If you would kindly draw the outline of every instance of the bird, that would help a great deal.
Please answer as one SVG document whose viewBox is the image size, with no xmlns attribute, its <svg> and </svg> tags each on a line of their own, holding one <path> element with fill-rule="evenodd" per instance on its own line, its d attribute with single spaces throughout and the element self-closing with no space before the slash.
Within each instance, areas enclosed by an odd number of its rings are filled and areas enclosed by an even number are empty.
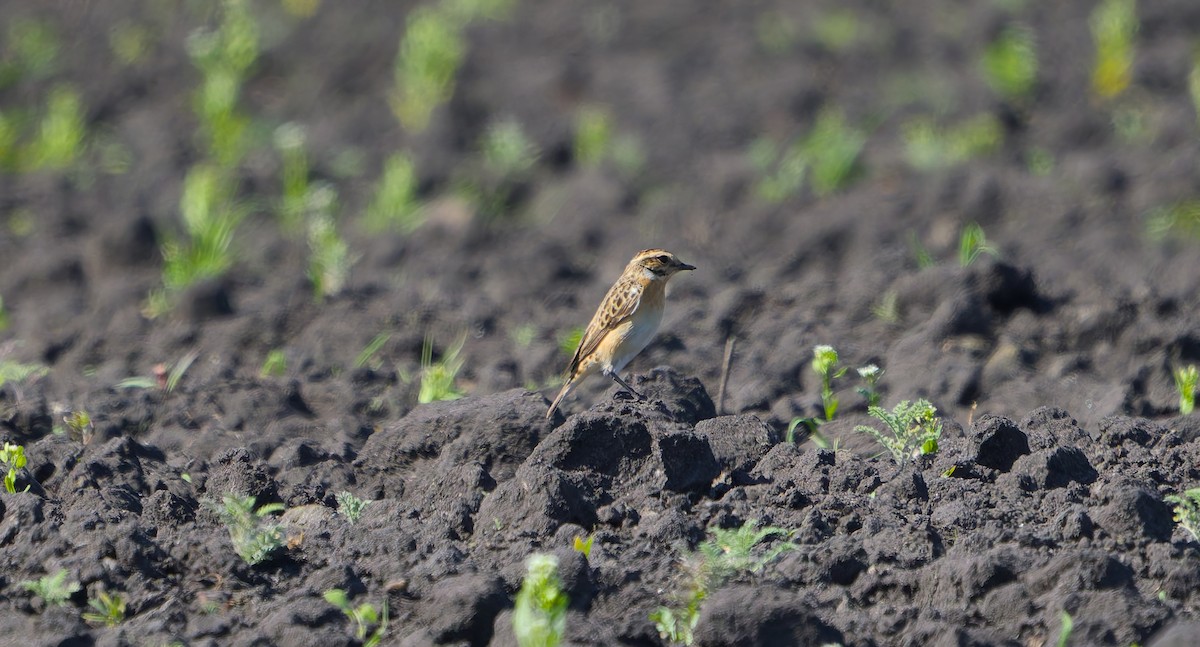
<svg viewBox="0 0 1200 647">
<path fill-rule="evenodd" d="M 640 400 L 645 398 L 621 378 L 620 373 L 630 361 L 648 345 L 660 325 L 665 305 L 665 289 L 668 282 L 677 272 L 695 270 L 694 266 L 683 262 L 670 252 L 660 249 L 645 249 L 636 254 L 604 297 L 586 329 L 564 375 L 564 385 L 548 409 L 545 418 L 550 419 L 562 401 L 581 381 L 598 372 L 613 380 Z"/>
</svg>

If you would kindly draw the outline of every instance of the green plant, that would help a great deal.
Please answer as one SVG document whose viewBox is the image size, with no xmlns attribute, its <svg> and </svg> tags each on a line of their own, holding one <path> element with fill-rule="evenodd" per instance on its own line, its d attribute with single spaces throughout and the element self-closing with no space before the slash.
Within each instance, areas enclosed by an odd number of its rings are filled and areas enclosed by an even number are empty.
<svg viewBox="0 0 1200 647">
<path fill-rule="evenodd" d="M 1189 415 L 1194 409 L 1197 383 L 1200 382 L 1200 372 L 1194 364 L 1186 367 L 1178 367 L 1173 370 L 1174 383 L 1179 396 L 1179 410 L 1182 415 Z"/>
<path fill-rule="evenodd" d="M 199 30 L 190 35 L 187 42 L 188 52 L 194 63 L 202 71 L 203 81 L 194 101 L 195 111 L 201 120 L 201 133 L 214 160 L 224 169 L 236 166 L 245 152 L 245 133 L 249 125 L 249 119 L 237 111 L 237 104 L 243 83 L 258 56 L 258 27 L 245 0 L 222 0 L 220 4 L 220 22 L 216 30 Z"/>
<path fill-rule="evenodd" d="M 575 119 L 573 149 L 574 158 L 581 166 L 597 166 L 603 160 L 609 149 L 613 138 L 613 127 L 611 114 L 604 108 L 593 106 L 581 108 L 576 114 Z"/>
<path fill-rule="evenodd" d="M 1188 78 L 1188 86 L 1189 92 L 1197 118 L 1197 124 L 1200 125 L 1200 47 L 1197 47 L 1193 54 L 1192 66 Z"/>
<path fill-rule="evenodd" d="M 169 393 L 174 391 L 177 387 L 183 376 L 198 357 L 198 352 L 194 351 L 190 351 L 173 364 L 166 376 L 163 386 L 164 390 Z"/>
<path fill-rule="evenodd" d="M 190 351 L 168 367 L 165 363 L 154 366 L 154 376 L 134 376 L 122 380 L 115 385 L 116 388 L 157 389 L 167 393 L 174 392 L 185 373 L 199 356 L 198 352 Z"/>
<path fill-rule="evenodd" d="M 367 229 L 374 232 L 397 231 L 408 233 L 419 227 L 424 217 L 420 204 L 417 199 L 418 179 L 414 163 L 409 156 L 403 153 L 395 153 L 386 160 L 372 200 L 363 217 L 363 222 Z"/>
<path fill-rule="evenodd" d="M 867 402 L 868 406 L 878 406 L 880 396 L 877 387 L 878 380 L 881 378 L 884 372 L 881 368 L 874 364 L 871 364 L 858 368 L 857 371 L 864 384 L 856 390 Z"/>
<path fill-rule="evenodd" d="M 824 421 L 833 420 L 839 407 L 839 400 L 832 388 L 832 381 L 843 376 L 848 371 L 846 367 L 838 368 L 839 357 L 837 351 L 830 345 L 816 345 L 813 350 L 813 359 L 811 363 L 811 369 L 821 378 L 821 396 L 824 415 Z"/>
<path fill-rule="evenodd" d="M 840 111 L 835 109 L 825 109 L 818 117 L 812 129 L 807 136 L 794 142 L 780 153 L 770 140 L 760 139 L 750 146 L 749 157 L 760 176 L 756 186 L 756 192 L 760 198 L 768 202 L 781 202 L 798 192 L 807 178 L 814 194 L 821 196 L 843 189 L 853 178 L 859 155 L 866 141 L 866 133 L 849 125 Z"/>
<path fill-rule="evenodd" d="M 281 349 L 273 349 L 268 352 L 260 370 L 260 376 L 265 377 L 273 376 L 278 377 L 286 374 L 286 364 L 287 364 L 285 352 Z"/>
<path fill-rule="evenodd" d="M 1174 504 L 1174 519 L 1197 540 L 1200 540 L 1200 488 L 1193 488 L 1185 491 L 1180 495 L 1169 495 L 1165 497 L 1165 501 Z"/>
<path fill-rule="evenodd" d="M 2 332 L 10 326 L 9 315 L 4 306 L 4 302 L 2 296 L 0 296 L 0 332 Z"/>
<path fill-rule="evenodd" d="M 742 573 L 756 573 L 784 552 L 797 549 L 796 545 L 790 542 L 782 542 L 764 552 L 757 547 L 772 536 L 791 537 L 791 532 L 779 527 L 758 527 L 756 520 L 750 519 L 737 529 L 710 529 L 710 539 L 701 543 L 695 553 L 685 560 L 690 566 L 690 577 L 682 598 L 683 605 L 672 608 L 660 605 L 650 616 L 661 636 L 672 643 L 690 645 L 694 642 L 694 629 L 698 621 L 702 603 L 709 595 L 729 579 Z"/>
<path fill-rule="evenodd" d="M 1058 639 L 1056 643 L 1057 647 L 1067 647 L 1070 637 L 1073 632 L 1073 620 L 1071 615 L 1064 610 L 1061 615 L 1061 627 Z"/>
<path fill-rule="evenodd" d="M 46 605 L 65 606 L 70 596 L 79 591 L 81 587 L 78 581 L 68 581 L 68 570 L 61 569 L 52 575 L 46 575 L 36 580 L 25 580 L 19 583 L 21 587 L 41 598 Z"/>
<path fill-rule="evenodd" d="M 27 459 L 25 455 L 25 450 L 23 446 L 5 442 L 3 447 L 0 451 L 0 464 L 6 465 L 8 469 L 4 479 L 4 486 L 6 491 L 11 494 L 17 493 L 16 486 L 17 470 L 23 469 L 27 463 Z M 23 492 L 27 492 L 30 488 L 28 484 Z"/>
<path fill-rule="evenodd" d="M 95 611 L 82 613 L 82 618 L 90 624 L 97 626 L 115 627 L 125 619 L 126 611 L 126 601 L 117 593 L 110 594 L 104 591 L 99 591 L 96 597 L 88 599 L 89 606 Z"/>
<path fill-rule="evenodd" d="M 1002 31 L 998 38 L 989 44 L 985 49 L 980 65 L 986 81 L 993 91 L 1011 101 L 1022 102 L 1028 99 L 1032 92 L 1037 79 L 1038 65 L 1036 47 L 1032 30 L 1022 25 L 1011 25 Z"/>
<path fill-rule="evenodd" d="M 986 236 L 981 226 L 972 222 L 965 226 L 960 234 L 958 258 L 961 267 L 969 267 L 981 254 L 998 255 L 998 250 L 988 243 Z"/>
<path fill-rule="evenodd" d="M 44 365 L 33 363 L 23 363 L 11 360 L 0 360 L 0 387 L 9 382 L 16 383 L 23 382 L 29 379 L 36 378 L 46 374 L 49 369 Z"/>
<path fill-rule="evenodd" d="M 115 26 L 109 34 L 109 47 L 117 61 L 123 65 L 130 66 L 137 65 L 143 62 L 150 49 L 152 33 L 144 27 L 134 24 L 124 22 Z"/>
<path fill-rule="evenodd" d="M 591 553 L 594 540 L 594 535 L 587 535 L 589 536 L 585 539 L 576 535 L 573 540 L 573 549 L 580 553 L 586 558 L 590 558 Z"/>
<path fill-rule="evenodd" d="M 352 524 L 357 523 L 366 507 L 372 502 L 369 500 L 364 500 L 357 497 L 348 491 L 342 491 L 337 494 L 335 498 L 337 503 L 337 512 L 345 517 Z"/>
<path fill-rule="evenodd" d="M 528 138 L 519 122 L 510 118 L 492 124 L 487 128 L 480 142 L 480 148 L 484 158 L 485 165 L 492 171 L 502 176 L 513 176 L 529 170 L 536 162 L 540 154 L 536 145 Z"/>
<path fill-rule="evenodd" d="M 364 642 L 364 647 L 375 647 L 381 643 L 388 626 L 388 609 L 386 599 L 381 609 L 368 602 L 363 603 L 356 607 L 352 606 L 345 591 L 337 588 L 325 591 L 323 595 L 325 600 L 342 611 L 347 617 L 355 622 L 356 628 L 355 634 L 357 639 Z"/>
<path fill-rule="evenodd" d="M 582 327 L 573 327 L 561 332 L 558 336 L 558 345 L 560 352 L 568 356 L 573 356 L 576 350 L 580 346 L 585 329 Z"/>
<path fill-rule="evenodd" d="M 449 347 L 437 363 L 432 361 L 433 347 L 432 338 L 426 337 L 422 350 L 420 383 L 418 399 L 419 403 L 459 399 L 465 394 L 456 387 L 455 380 L 465 361 L 460 355 L 465 343 L 465 335 Z"/>
<path fill-rule="evenodd" d="M 84 410 L 76 410 L 63 417 L 63 421 L 71 438 L 86 445 L 90 440 L 94 431 L 94 424 L 88 412 Z"/>
<path fill-rule="evenodd" d="M 387 332 L 381 332 L 374 337 L 363 349 L 356 358 L 354 364 L 354 368 L 361 368 L 373 363 L 375 356 L 391 338 L 391 333 Z"/>
<path fill-rule="evenodd" d="M 566 613 L 569 600 L 557 575 L 558 558 L 547 554 L 533 554 L 527 562 L 527 572 L 515 601 L 513 616 L 513 628 L 519 647 L 555 647 L 561 643 L 566 629 Z"/>
<path fill-rule="evenodd" d="M 455 76 L 465 56 L 466 44 L 461 32 L 462 26 L 451 14 L 436 7 L 423 6 L 415 9 L 409 14 L 394 68 L 395 88 L 391 102 L 393 111 L 404 127 L 419 132 L 427 127 L 433 110 L 452 96 Z"/>
<path fill-rule="evenodd" d="M 350 254 L 349 246 L 337 231 L 333 218 L 326 212 L 330 206 L 318 206 L 317 211 L 308 217 L 308 240 L 310 251 L 308 273 L 308 277 L 312 285 L 315 299 L 320 301 L 341 292 L 349 278 L 350 269 L 356 259 Z M 317 195 L 326 194 L 323 189 L 313 192 Z M 326 195 L 323 201 L 327 202 L 333 199 Z"/>
<path fill-rule="evenodd" d="M 815 195 L 821 196 L 838 191 L 847 186 L 852 178 L 859 155 L 866 141 L 866 133 L 849 125 L 840 111 L 835 109 L 826 109 L 819 115 L 813 129 L 804 144 L 804 155 L 810 162 L 812 170 L 810 182 Z"/>
<path fill-rule="evenodd" d="M 833 52 L 845 52 L 852 48 L 859 40 L 863 31 L 857 14 L 852 9 L 834 9 L 821 12 L 812 24 L 812 34 L 817 43 L 827 50 Z"/>
<path fill-rule="evenodd" d="M 273 138 L 274 145 L 281 158 L 281 181 L 283 192 L 278 208 L 278 215 L 285 229 L 292 231 L 298 230 L 309 205 L 309 167 L 305 146 L 306 136 L 304 128 L 297 123 L 289 122 L 276 128 Z"/>
<path fill-rule="evenodd" d="M 1149 238 L 1156 240 L 1162 240 L 1172 235 L 1200 239 L 1200 200 L 1187 200 L 1155 209 L 1148 215 L 1146 227 Z"/>
<path fill-rule="evenodd" d="M 228 529 L 231 541 L 238 555 L 248 564 L 253 566 L 266 560 L 278 549 L 283 546 L 283 538 L 281 526 L 271 521 L 269 515 L 284 511 L 286 507 L 279 503 L 265 504 L 255 510 L 256 499 L 252 496 L 228 495 L 223 497 L 220 504 L 206 499 L 205 504 L 213 511 Z"/>
<path fill-rule="evenodd" d="M 82 104 L 79 94 L 69 87 L 61 86 L 54 89 L 51 93 L 35 139 L 22 154 L 22 163 L 24 167 L 32 170 L 43 169 L 62 169 L 71 165 L 80 154 L 86 133 Z"/>
<path fill-rule="evenodd" d="M 537 336 L 538 332 L 536 327 L 531 324 L 522 324 L 510 330 L 510 337 L 516 344 L 522 348 L 528 348 Z"/>
<path fill-rule="evenodd" d="M 221 276 L 232 266 L 235 257 L 231 248 L 237 228 L 246 214 L 246 207 L 235 202 L 233 182 L 228 173 L 219 167 L 211 164 L 201 163 L 191 168 L 186 175 L 180 201 L 180 209 L 183 225 L 183 237 L 168 239 L 163 245 L 163 289 L 150 293 L 144 312 L 151 317 L 163 314 L 171 308 L 173 298 L 180 291 L 202 280 Z"/>
<path fill-rule="evenodd" d="M 899 296 L 897 291 L 893 289 L 889 289 L 884 292 L 877 303 L 871 307 L 871 311 L 874 316 L 885 323 L 892 324 L 900 323 L 901 317 L 899 306 Z"/>
<path fill-rule="evenodd" d="M 1054 169 L 1056 161 L 1053 155 L 1048 149 L 1038 146 L 1032 146 L 1026 152 L 1026 166 L 1031 174 L 1039 176 L 1048 176 Z"/>
<path fill-rule="evenodd" d="M 942 428 L 940 420 L 935 418 L 936 409 L 928 400 L 920 399 L 915 401 L 902 401 L 895 406 L 891 412 L 881 407 L 873 406 L 868 409 L 869 414 L 883 422 L 887 428 L 887 432 L 881 432 L 872 426 L 860 425 L 855 427 L 855 431 L 870 435 L 889 452 L 896 463 L 902 466 L 909 458 L 936 452 Z"/>
<path fill-rule="evenodd" d="M 930 118 L 920 117 L 905 123 L 902 128 L 906 158 L 913 167 L 923 171 L 953 166 L 990 153 L 999 147 L 1003 139 L 1003 129 L 995 117 L 989 114 L 981 114 L 947 128 L 941 128 Z"/>
<path fill-rule="evenodd" d="M 1089 24 L 1095 46 L 1096 56 L 1092 71 L 1092 89 L 1101 98 L 1110 99 L 1122 94 L 1131 82 L 1134 56 L 1134 38 L 1139 28 L 1135 0 L 1101 0 L 1091 12 Z"/>
<path fill-rule="evenodd" d="M 23 78 L 46 78 L 53 74 L 57 67 L 58 54 L 61 47 L 61 40 L 53 25 L 46 21 L 28 18 L 20 18 L 11 21 L 8 26 L 6 41 L 9 45 L 9 51 L 0 64 L 0 88 L 5 87 Z"/>
</svg>

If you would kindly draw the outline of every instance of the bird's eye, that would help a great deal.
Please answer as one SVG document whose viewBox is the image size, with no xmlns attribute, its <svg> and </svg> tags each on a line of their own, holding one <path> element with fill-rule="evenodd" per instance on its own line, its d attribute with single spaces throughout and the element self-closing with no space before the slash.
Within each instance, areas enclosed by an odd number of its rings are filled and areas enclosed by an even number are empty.
<svg viewBox="0 0 1200 647">
<path fill-rule="evenodd" d="M 663 264 L 668 264 L 671 260 L 669 256 L 665 255 L 657 256 L 655 260 Z"/>
</svg>

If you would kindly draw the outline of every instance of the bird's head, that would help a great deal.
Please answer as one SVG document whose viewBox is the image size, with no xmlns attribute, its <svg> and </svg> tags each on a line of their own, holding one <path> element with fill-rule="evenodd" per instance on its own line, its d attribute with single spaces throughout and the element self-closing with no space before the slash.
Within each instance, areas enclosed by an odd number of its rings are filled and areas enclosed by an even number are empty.
<svg viewBox="0 0 1200 647">
<path fill-rule="evenodd" d="M 640 252 L 631 260 L 630 265 L 638 267 L 642 269 L 647 279 L 652 280 L 666 280 L 680 271 L 697 269 L 695 267 L 683 262 L 670 252 L 660 249 L 648 249 Z"/>
</svg>

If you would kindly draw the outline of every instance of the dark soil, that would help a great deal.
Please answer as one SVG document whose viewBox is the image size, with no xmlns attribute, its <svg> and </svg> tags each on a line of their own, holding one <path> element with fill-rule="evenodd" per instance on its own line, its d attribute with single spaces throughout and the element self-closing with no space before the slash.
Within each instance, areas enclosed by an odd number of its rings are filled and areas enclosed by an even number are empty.
<svg viewBox="0 0 1200 647">
<path fill-rule="evenodd" d="M 1011 3 L 947 0 L 715 3 L 655 1 L 521 3 L 509 18 L 473 25 L 454 96 L 420 135 L 402 129 L 388 107 L 395 51 L 412 2 L 325 2 L 311 19 L 288 17 L 276 2 L 256 1 L 264 48 L 241 101 L 259 145 L 240 166 L 243 194 L 260 208 L 238 231 L 239 262 L 225 278 L 192 288 L 172 313 L 152 320 L 140 314 L 144 297 L 161 283 L 160 242 L 180 232 L 178 200 L 185 171 L 201 157 L 190 98 L 200 78 L 183 48 L 208 2 L 2 2 L 0 24 L 32 17 L 51 23 L 63 43 L 54 73 L 0 87 L 0 113 L 37 109 L 53 85 L 69 81 L 82 93 L 93 141 L 119 142 L 131 161 L 124 174 L 101 170 L 99 143 L 74 170 L 0 175 L 0 290 L 9 325 L 0 334 L 0 359 L 47 365 L 46 375 L 0 386 L 0 437 L 26 446 L 28 494 L 0 494 L 0 645 L 355 645 L 351 623 L 321 597 L 331 587 L 391 609 L 387 645 L 514 645 L 510 613 L 529 553 L 554 552 L 571 599 L 568 642 L 581 645 L 663 645 L 648 615 L 686 582 L 680 559 L 714 528 L 755 521 L 792 530 L 800 548 L 712 593 L 702 608 L 697 645 L 1056 645 L 1064 611 L 1075 620 L 1071 645 L 1195 644 L 1200 624 L 1200 543 L 1175 523 L 1164 496 L 1200 485 L 1200 418 L 1179 417 L 1170 369 L 1200 360 L 1200 244 L 1146 236 L 1147 214 L 1200 192 L 1200 138 L 1187 84 L 1200 18 L 1195 0 L 1142 2 L 1132 87 L 1109 103 L 1091 97 L 1090 0 Z M 629 367 L 647 402 L 629 401 L 599 377 L 583 385 L 552 421 L 543 416 L 565 360 L 558 337 L 586 320 L 632 253 L 649 246 L 668 248 L 700 269 L 676 279 L 660 335 Z M 846 366 L 882 365 L 883 403 L 928 397 L 943 417 L 941 452 L 899 469 L 852 426 L 870 422 L 852 371 L 837 382 L 843 409 L 824 429 L 839 451 L 782 442 L 793 417 L 820 415 L 819 382 L 809 367 L 814 344 L 834 344 Z M 269 133 L 286 120 L 306 126 L 314 176 L 334 182 L 342 202 L 340 229 L 358 258 L 347 290 L 318 304 L 306 277 L 306 240 L 283 232 L 268 208 L 280 185 Z M 762 135 L 781 143 L 805 133 L 827 105 L 871 129 L 853 186 L 820 198 L 805 190 L 778 206 L 760 200 L 747 148 Z M 477 218 L 453 190 L 478 158 L 476 143 L 489 122 L 517 119 L 543 154 L 497 216 Z M 939 171 L 917 172 L 904 163 L 903 123 L 926 113 L 951 124 L 980 113 L 996 115 L 1005 128 L 999 151 Z M 430 218 L 411 234 L 373 235 L 357 225 L 385 157 L 412 150 Z M 288 547 L 257 567 L 243 563 L 206 501 L 233 492 L 284 504 Z M 977 65 L 986 44 L 1013 19 L 1031 26 L 1039 48 L 1039 83 L 1027 105 L 1012 106 L 988 90 Z M 573 117 L 583 105 L 607 105 L 620 132 L 642 141 L 647 163 L 637 174 L 582 165 L 571 155 Z M 465 334 L 464 400 L 417 406 L 419 358 L 427 334 L 440 354 Z M 831 9 L 854 11 L 865 36 L 845 51 L 823 45 L 810 28 Z M 64 568 L 84 586 L 64 607 L 46 607 L 18 583 Z M 150 56 L 131 67 L 115 63 L 108 35 L 129 23 L 151 32 Z M 92 628 L 79 617 L 99 589 L 128 599 L 127 619 L 114 628 Z M 960 268 L 954 247 L 963 224 L 978 221 L 1000 253 Z M 194 353 L 196 358 L 173 391 L 116 387 Z M 373 500 L 356 526 L 333 512 L 341 490 Z M 89 443 L 62 433 L 64 414 L 84 409 L 96 422 Z M 756 36 L 764 25 L 792 25 L 798 37 L 773 53 Z M 270 350 L 284 350 L 285 375 L 259 376 Z M 716 403 L 727 341 L 735 339 L 724 402 Z M 391 335 L 373 359 L 356 368 L 358 354 L 381 332 Z M 361 155 L 364 174 L 339 172 L 347 151 Z M 918 268 L 911 242 L 918 239 L 938 263 Z M 875 315 L 886 294 L 895 294 L 896 320 Z M 588 559 L 570 547 L 589 532 L 596 542 Z M 1035 152 L 1054 161 L 1047 174 L 1029 171 Z"/>
</svg>

